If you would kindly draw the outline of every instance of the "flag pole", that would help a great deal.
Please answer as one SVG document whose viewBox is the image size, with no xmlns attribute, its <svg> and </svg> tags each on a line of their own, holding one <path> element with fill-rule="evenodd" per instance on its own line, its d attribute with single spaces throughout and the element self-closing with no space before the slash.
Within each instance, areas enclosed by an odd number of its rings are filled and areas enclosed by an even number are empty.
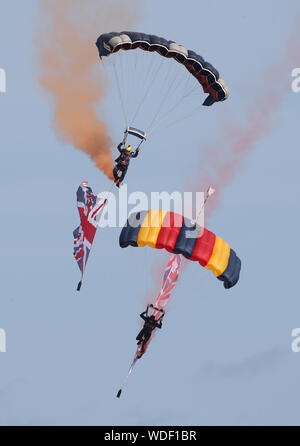
<svg viewBox="0 0 300 446">
<path fill-rule="evenodd" d="M 208 189 L 207 189 L 205 198 L 201 208 L 196 218 L 196 224 L 198 221 L 199 217 L 201 214 L 207 201 L 210 196 L 214 194 L 216 190 L 210 186 Z"/>
</svg>

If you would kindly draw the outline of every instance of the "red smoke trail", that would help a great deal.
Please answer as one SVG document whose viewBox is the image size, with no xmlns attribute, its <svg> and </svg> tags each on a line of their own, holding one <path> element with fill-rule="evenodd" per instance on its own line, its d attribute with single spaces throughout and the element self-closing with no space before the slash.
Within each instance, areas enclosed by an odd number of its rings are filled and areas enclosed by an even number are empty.
<svg viewBox="0 0 300 446">
<path fill-rule="evenodd" d="M 54 122 L 55 130 L 60 140 L 90 155 L 96 166 L 100 169 L 111 179 L 113 164 L 111 153 L 111 147 L 112 143 L 107 133 L 107 127 L 104 121 L 97 116 L 96 107 L 104 98 L 106 91 L 106 86 L 100 71 L 95 66 L 100 63 L 95 43 L 97 38 L 101 33 L 130 28 L 137 18 L 135 13 L 140 9 L 137 1 L 131 0 L 130 6 L 124 2 L 97 0 L 42 0 L 40 4 L 41 11 L 40 18 L 40 28 L 36 39 L 39 50 L 39 59 L 41 67 L 40 84 L 54 96 Z"/>
<path fill-rule="evenodd" d="M 275 114 L 280 108 L 289 93 L 291 95 L 291 72 L 294 67 L 299 66 L 299 58 L 300 50 L 299 39 L 300 19 L 299 17 L 289 38 L 285 52 L 274 66 L 267 67 L 257 81 L 257 86 L 253 85 L 249 93 L 248 102 L 244 104 L 246 117 L 244 124 L 239 124 L 236 119 L 225 113 L 221 108 L 223 104 L 215 104 L 220 110 L 218 110 L 221 125 L 218 139 L 201 148 L 202 157 L 200 166 L 197 172 L 197 179 L 194 183 L 194 187 L 188 187 L 187 190 L 206 191 L 209 186 L 216 188 L 216 193 L 207 203 L 205 207 L 205 217 L 209 217 L 220 204 L 222 189 L 230 185 L 242 167 L 248 153 L 253 150 L 258 142 L 275 128 L 274 123 Z M 185 260 L 181 267 L 181 274 L 189 262 Z M 250 100 L 254 105 L 249 105 Z"/>
<path fill-rule="evenodd" d="M 201 182 L 195 185 L 194 190 L 206 190 L 209 184 L 216 188 L 216 193 L 206 206 L 205 215 L 209 216 L 220 204 L 220 196 L 222 189 L 230 185 L 241 168 L 248 153 L 253 150 L 261 139 L 272 132 L 275 127 L 274 118 L 287 96 L 291 91 L 290 85 L 292 80 L 291 75 L 292 68 L 299 65 L 299 20 L 288 41 L 285 53 L 280 57 L 276 65 L 266 68 L 257 81 L 257 86 L 253 85 L 249 92 L 248 103 L 244 104 L 246 117 L 244 124 L 239 124 L 236 119 L 219 110 L 221 127 L 218 139 L 200 150 L 204 155 L 196 177 L 201 178 Z M 249 105 L 250 100 L 254 105 Z M 221 108 L 222 104 L 217 104 Z"/>
</svg>

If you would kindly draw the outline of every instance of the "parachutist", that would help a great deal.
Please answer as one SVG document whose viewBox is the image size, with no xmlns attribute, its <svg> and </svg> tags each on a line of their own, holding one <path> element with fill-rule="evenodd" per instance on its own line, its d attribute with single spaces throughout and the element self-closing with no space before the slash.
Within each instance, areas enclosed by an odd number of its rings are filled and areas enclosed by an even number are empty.
<svg viewBox="0 0 300 446">
<path fill-rule="evenodd" d="M 135 158 L 137 157 L 139 152 L 139 148 L 132 152 L 132 149 L 130 145 L 129 145 L 124 148 L 123 149 L 124 144 L 123 140 L 118 146 L 117 148 L 120 153 L 120 154 L 116 160 L 115 159 L 116 164 L 113 170 L 113 173 L 115 181 L 116 186 L 118 187 L 123 184 L 122 183 L 124 179 L 128 169 L 131 158 Z"/>
<path fill-rule="evenodd" d="M 159 328 L 159 330 L 162 326 L 162 319 L 164 315 L 165 314 L 163 310 L 157 310 L 162 312 L 162 315 L 158 318 L 160 319 L 156 319 L 154 315 L 149 316 L 148 311 L 149 307 L 154 308 L 153 305 L 148 305 L 146 310 L 140 314 L 140 317 L 145 321 L 144 325 L 142 329 L 137 336 L 136 339 L 139 342 L 136 344 L 140 345 L 142 342 L 141 353 L 145 353 L 144 352 L 145 347 L 151 336 L 153 331 L 155 328 Z"/>
</svg>

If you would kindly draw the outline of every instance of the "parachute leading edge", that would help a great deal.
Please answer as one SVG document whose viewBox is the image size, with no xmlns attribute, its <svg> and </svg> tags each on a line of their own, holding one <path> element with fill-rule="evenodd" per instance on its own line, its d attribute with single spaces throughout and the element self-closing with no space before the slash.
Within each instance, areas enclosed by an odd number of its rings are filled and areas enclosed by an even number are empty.
<svg viewBox="0 0 300 446">
<path fill-rule="evenodd" d="M 155 35 L 151 35 L 143 33 L 126 31 L 120 32 L 113 32 L 101 34 L 96 43 L 99 53 L 100 58 L 107 56 L 120 50 L 133 50 L 138 48 L 145 51 L 156 52 L 160 55 L 167 58 L 171 58 L 184 65 L 187 70 L 196 78 L 201 85 L 204 92 L 210 94 L 202 104 L 206 106 L 211 106 L 214 102 L 223 101 L 229 97 L 229 91 L 224 80 L 220 78 L 219 73 L 215 68 L 202 57 L 193 51 L 189 50 L 173 41 Z"/>
</svg>

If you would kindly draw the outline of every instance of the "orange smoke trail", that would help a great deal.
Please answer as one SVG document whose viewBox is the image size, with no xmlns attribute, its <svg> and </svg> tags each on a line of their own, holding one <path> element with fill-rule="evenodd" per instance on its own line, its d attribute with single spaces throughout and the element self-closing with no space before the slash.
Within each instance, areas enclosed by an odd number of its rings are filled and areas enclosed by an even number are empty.
<svg viewBox="0 0 300 446">
<path fill-rule="evenodd" d="M 112 174 L 113 163 L 111 155 L 112 142 L 107 133 L 107 127 L 104 121 L 97 116 L 96 106 L 105 96 L 105 83 L 100 72 L 96 70 L 95 65 L 100 62 L 95 44 L 97 37 L 102 33 L 127 28 L 131 26 L 137 18 L 136 14 L 138 3 L 130 2 L 130 8 L 122 2 L 99 0 L 61 0 L 57 1 L 49 0 L 41 0 L 41 17 L 40 22 L 44 26 L 38 31 L 37 41 L 41 69 L 40 84 L 53 95 L 55 100 L 54 121 L 55 131 L 61 140 L 90 155 L 96 166 L 104 172 L 108 178 L 113 179 Z"/>
</svg>

